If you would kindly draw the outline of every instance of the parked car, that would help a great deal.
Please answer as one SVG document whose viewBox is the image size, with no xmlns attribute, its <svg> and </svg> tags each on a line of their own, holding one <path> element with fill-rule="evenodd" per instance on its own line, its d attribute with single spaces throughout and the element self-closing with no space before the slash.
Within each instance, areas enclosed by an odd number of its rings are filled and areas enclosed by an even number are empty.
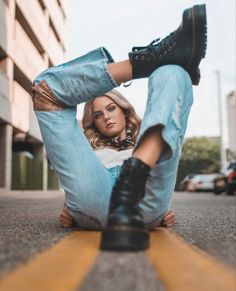
<svg viewBox="0 0 236 291">
<path fill-rule="evenodd" d="M 233 162 L 229 165 L 228 170 L 227 181 L 226 190 L 226 194 L 229 195 L 233 195 L 236 190 L 236 162 Z"/>
<path fill-rule="evenodd" d="M 226 191 L 227 179 L 225 175 L 223 174 L 219 175 L 221 176 L 215 178 L 214 183 L 214 189 L 213 191 L 216 195 L 221 194 L 221 193 Z"/>
<path fill-rule="evenodd" d="M 187 180 L 187 183 L 185 183 L 185 191 L 194 192 L 207 191 L 211 191 L 213 192 L 215 188 L 215 184 L 214 183 L 215 179 L 222 175 L 217 173 L 213 173 L 211 174 L 196 174 Z M 183 182 L 184 184 L 184 179 Z"/>
<path fill-rule="evenodd" d="M 191 180 L 196 174 L 192 174 L 194 173 L 187 175 L 181 182 L 179 187 L 180 191 L 187 191 L 188 185 Z"/>
<path fill-rule="evenodd" d="M 230 162 L 228 166 L 224 172 L 221 176 L 216 178 L 214 182 L 214 192 L 215 194 L 219 194 L 223 192 L 226 192 L 227 195 L 233 195 L 236 190 L 236 162 Z"/>
</svg>

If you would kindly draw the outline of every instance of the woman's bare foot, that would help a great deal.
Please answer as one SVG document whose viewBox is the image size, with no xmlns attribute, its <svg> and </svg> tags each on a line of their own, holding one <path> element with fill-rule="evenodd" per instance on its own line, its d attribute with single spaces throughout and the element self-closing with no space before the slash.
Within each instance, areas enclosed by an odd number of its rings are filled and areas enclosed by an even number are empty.
<svg viewBox="0 0 236 291">
<path fill-rule="evenodd" d="M 173 210 L 170 209 L 170 211 L 169 209 L 163 218 L 161 226 L 167 227 L 169 228 L 173 226 L 174 226 L 175 222 L 176 223 L 175 219 L 175 215 L 173 211 Z"/>
<path fill-rule="evenodd" d="M 73 226 L 74 222 L 73 218 L 67 213 L 66 208 L 67 210 L 66 204 L 64 204 L 64 206 L 60 215 L 60 223 L 61 227 L 65 228 L 69 228 Z"/>
</svg>

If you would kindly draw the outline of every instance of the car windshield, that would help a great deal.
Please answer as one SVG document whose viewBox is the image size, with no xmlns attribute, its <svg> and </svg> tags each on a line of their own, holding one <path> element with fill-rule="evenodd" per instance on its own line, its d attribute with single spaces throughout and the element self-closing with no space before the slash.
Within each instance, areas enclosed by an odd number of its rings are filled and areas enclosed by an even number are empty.
<svg viewBox="0 0 236 291">
<path fill-rule="evenodd" d="M 198 175 L 193 178 L 195 180 L 199 181 L 208 182 L 214 180 L 215 177 L 216 179 L 217 175 L 215 174 L 211 174 L 209 175 Z"/>
</svg>

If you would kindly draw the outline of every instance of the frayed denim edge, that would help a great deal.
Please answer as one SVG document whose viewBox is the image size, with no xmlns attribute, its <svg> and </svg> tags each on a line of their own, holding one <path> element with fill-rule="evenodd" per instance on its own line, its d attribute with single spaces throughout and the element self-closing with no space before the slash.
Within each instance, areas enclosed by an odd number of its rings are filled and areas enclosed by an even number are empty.
<svg viewBox="0 0 236 291">
<path fill-rule="evenodd" d="M 114 89 L 114 87 L 116 87 L 120 86 L 112 77 L 108 69 L 108 63 L 114 63 L 114 61 L 107 49 L 103 47 L 102 46 L 99 50 L 102 56 L 103 68 L 105 74 L 108 80 Z"/>
</svg>

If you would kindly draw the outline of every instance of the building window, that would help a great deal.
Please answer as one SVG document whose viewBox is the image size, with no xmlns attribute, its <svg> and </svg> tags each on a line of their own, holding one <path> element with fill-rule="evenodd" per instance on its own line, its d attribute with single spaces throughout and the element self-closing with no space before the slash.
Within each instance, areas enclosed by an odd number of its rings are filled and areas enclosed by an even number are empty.
<svg viewBox="0 0 236 291">
<path fill-rule="evenodd" d="M 41 7 L 44 12 L 46 8 L 46 7 L 43 1 L 44 0 L 38 0 L 38 2 Z"/>
<path fill-rule="evenodd" d="M 64 10 L 61 4 L 61 1 L 59 0 L 57 0 L 58 6 L 60 7 L 61 11 L 62 14 L 64 19 L 66 19 L 65 11 Z"/>
<path fill-rule="evenodd" d="M 19 68 L 19 67 L 14 64 L 14 80 L 18 83 L 30 94 L 32 93 L 32 83 Z"/>
<path fill-rule="evenodd" d="M 62 8 L 60 0 L 57 0 L 57 2 L 60 8 Z"/>
<path fill-rule="evenodd" d="M 52 67 L 53 65 L 53 64 L 50 58 L 48 60 L 48 67 Z"/>
<path fill-rule="evenodd" d="M 42 46 L 26 19 L 18 6 L 19 5 L 16 5 L 15 18 L 19 23 L 22 27 L 29 38 L 35 47 L 41 55 L 43 58 L 43 54 L 45 51 Z"/>
<path fill-rule="evenodd" d="M 49 23 L 52 30 L 55 36 L 59 43 L 60 43 L 60 38 L 53 23 L 50 17 L 50 22 Z"/>
</svg>

